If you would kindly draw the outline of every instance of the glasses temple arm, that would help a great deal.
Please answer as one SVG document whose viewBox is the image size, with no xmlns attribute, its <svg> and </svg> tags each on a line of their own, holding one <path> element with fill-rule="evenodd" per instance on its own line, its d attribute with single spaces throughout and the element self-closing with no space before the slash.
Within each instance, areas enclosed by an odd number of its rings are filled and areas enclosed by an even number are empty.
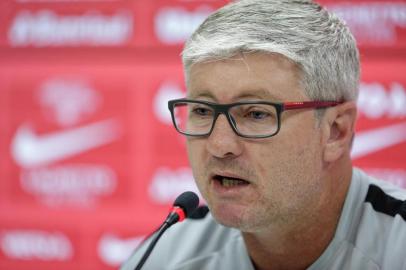
<svg viewBox="0 0 406 270">
<path fill-rule="evenodd" d="M 284 110 L 300 109 L 311 108 L 319 108 L 330 107 L 335 106 L 342 103 L 343 102 L 333 101 L 304 101 L 302 102 L 289 102 L 283 103 L 283 106 Z"/>
</svg>

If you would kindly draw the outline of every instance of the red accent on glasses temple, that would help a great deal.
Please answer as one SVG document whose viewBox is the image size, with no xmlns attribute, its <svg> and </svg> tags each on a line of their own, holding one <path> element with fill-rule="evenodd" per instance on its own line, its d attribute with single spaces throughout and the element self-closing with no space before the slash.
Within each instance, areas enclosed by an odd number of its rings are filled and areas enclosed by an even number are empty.
<svg viewBox="0 0 406 270">
<path fill-rule="evenodd" d="M 330 107 L 335 106 L 342 103 L 343 102 L 331 101 L 304 101 L 302 102 L 289 102 L 283 103 L 284 109 L 285 110 L 299 109 L 310 108 L 317 108 Z"/>
</svg>

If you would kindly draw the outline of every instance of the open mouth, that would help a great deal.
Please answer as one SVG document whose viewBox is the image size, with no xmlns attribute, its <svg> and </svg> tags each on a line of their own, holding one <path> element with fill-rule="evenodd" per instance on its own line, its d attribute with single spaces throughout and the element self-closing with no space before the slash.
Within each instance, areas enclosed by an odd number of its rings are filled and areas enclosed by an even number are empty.
<svg viewBox="0 0 406 270">
<path fill-rule="evenodd" d="M 214 178 L 213 179 L 218 182 L 224 187 L 230 187 L 248 185 L 249 183 L 249 182 L 243 179 L 239 178 L 229 177 L 220 175 L 216 175 L 212 177 Z"/>
</svg>

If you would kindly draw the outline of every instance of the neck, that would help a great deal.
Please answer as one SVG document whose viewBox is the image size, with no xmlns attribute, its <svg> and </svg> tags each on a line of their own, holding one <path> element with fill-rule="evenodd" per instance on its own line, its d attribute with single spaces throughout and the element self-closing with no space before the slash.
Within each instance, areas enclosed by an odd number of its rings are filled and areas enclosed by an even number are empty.
<svg viewBox="0 0 406 270">
<path fill-rule="evenodd" d="M 320 199 L 317 205 L 311 209 L 311 213 L 303 216 L 292 224 L 281 224 L 272 226 L 258 232 L 249 233 L 243 232 L 243 236 L 247 247 L 248 252 L 257 270 L 294 269 L 305 269 L 317 260 L 333 239 L 339 220 L 351 179 L 352 173 L 352 168 L 350 162 L 345 170 L 346 174 L 343 177 L 343 167 L 339 168 L 342 170 L 330 174 L 326 177 L 326 181 L 329 181 L 328 189 Z M 342 176 L 334 178 L 332 175 Z"/>
</svg>

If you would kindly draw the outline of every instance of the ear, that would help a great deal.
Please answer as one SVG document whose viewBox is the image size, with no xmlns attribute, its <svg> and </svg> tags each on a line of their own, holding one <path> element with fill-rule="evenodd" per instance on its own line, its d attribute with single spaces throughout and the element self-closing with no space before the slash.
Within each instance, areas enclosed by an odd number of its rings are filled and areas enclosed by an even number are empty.
<svg viewBox="0 0 406 270">
<path fill-rule="evenodd" d="M 324 141 L 325 145 L 323 158 L 325 162 L 331 163 L 341 158 L 343 155 L 347 154 L 349 155 L 352 143 L 354 133 L 354 129 L 356 118 L 356 105 L 354 101 L 348 101 L 328 109 L 325 114 L 322 121 L 323 125 L 324 135 Z"/>
</svg>

